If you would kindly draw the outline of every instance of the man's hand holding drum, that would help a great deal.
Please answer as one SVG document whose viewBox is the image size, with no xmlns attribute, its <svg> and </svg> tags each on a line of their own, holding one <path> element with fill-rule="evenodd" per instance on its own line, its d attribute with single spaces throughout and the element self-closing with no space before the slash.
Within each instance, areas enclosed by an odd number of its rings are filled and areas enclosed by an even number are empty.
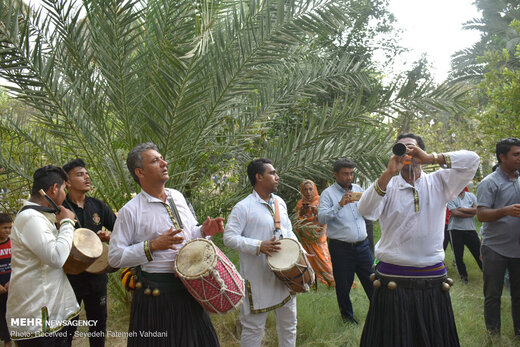
<svg viewBox="0 0 520 347">
<path fill-rule="evenodd" d="M 260 252 L 266 254 L 266 255 L 271 257 L 272 253 L 276 253 L 280 251 L 281 249 L 280 245 L 280 241 L 276 240 L 276 236 L 270 240 L 266 240 L 261 242 L 260 248 Z"/>
<path fill-rule="evenodd" d="M 174 230 L 173 225 L 169 230 L 157 238 L 150 241 L 150 251 L 162 250 L 171 249 L 178 249 L 173 245 L 177 244 L 181 244 L 184 240 L 184 236 L 179 236 L 177 235 L 183 231 L 180 229 Z"/>
</svg>

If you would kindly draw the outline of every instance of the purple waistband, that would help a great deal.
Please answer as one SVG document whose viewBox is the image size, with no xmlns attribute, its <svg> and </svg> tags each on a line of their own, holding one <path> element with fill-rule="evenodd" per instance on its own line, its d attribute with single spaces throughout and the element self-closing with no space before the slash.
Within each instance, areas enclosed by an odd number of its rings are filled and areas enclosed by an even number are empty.
<svg viewBox="0 0 520 347">
<path fill-rule="evenodd" d="M 434 265 L 423 267 L 401 266 L 383 262 L 379 262 L 377 266 L 377 271 L 382 274 L 412 277 L 423 277 L 441 276 L 446 274 L 447 272 L 445 265 L 443 262 Z"/>
</svg>

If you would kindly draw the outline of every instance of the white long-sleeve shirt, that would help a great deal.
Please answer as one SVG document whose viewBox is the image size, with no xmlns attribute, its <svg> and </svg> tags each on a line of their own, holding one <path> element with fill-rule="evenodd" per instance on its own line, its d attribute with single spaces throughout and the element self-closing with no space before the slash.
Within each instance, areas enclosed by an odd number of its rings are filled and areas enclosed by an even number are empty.
<svg viewBox="0 0 520 347">
<path fill-rule="evenodd" d="M 78 315 L 80 310 L 73 290 L 62 268 L 71 251 L 74 229 L 72 220 L 68 219 L 71 223 L 64 223 L 67 219 L 63 220 L 59 231 L 55 225 L 55 215 L 51 213 L 41 213 L 31 208 L 18 213 L 14 221 L 11 235 L 12 255 L 11 263 L 12 271 L 9 287 L 6 318 L 13 340 L 35 338 L 38 333 L 57 331 L 63 327 L 61 322 L 69 319 Z M 37 205 L 31 202 L 24 201 L 24 205 Z M 34 319 L 31 323 L 22 319 Z"/>
<path fill-rule="evenodd" d="M 172 198 L 176 206 L 184 227 L 182 235 L 185 239 L 183 243 L 175 245 L 176 250 L 171 249 L 156 251 L 152 254 L 153 260 L 149 261 L 145 253 L 144 242 L 158 237 L 169 230 L 174 224 L 167 209 L 161 200 L 150 195 L 143 190 L 131 200 L 119 211 L 110 242 L 108 259 L 111 266 L 116 268 L 142 265 L 143 271 L 154 273 L 174 273 L 174 261 L 179 251 L 186 242 L 192 239 L 202 237 L 201 226 L 197 226 L 197 222 L 190 210 L 183 195 L 179 191 L 166 188 L 167 198 Z"/>
<path fill-rule="evenodd" d="M 240 263 L 240 272 L 242 276 L 250 285 L 248 293 L 253 296 L 244 301 L 246 314 L 250 309 L 252 304 L 254 310 L 269 310 L 277 307 L 290 297 L 290 293 L 288 289 L 275 275 L 268 265 L 266 259 L 266 255 L 258 252 L 261 241 L 273 239 L 274 220 L 267 203 L 254 190 L 250 195 L 235 205 L 226 223 L 223 241 L 226 246 L 239 251 Z M 286 204 L 281 198 L 273 194 L 272 198 L 278 200 L 281 223 L 281 236 L 298 240 L 292 230 L 291 222 L 288 216 Z"/>
<path fill-rule="evenodd" d="M 479 156 L 474 152 L 462 150 L 445 154 L 448 159 L 450 169 L 442 169 L 430 174 L 422 173 L 415 183 L 418 199 L 418 207 L 414 196 L 413 187 L 404 180 L 400 174 L 392 178 L 387 185 L 385 197 L 381 196 L 376 192 L 373 184 L 366 190 L 358 204 L 359 212 L 366 218 L 370 220 L 379 220 L 381 227 L 381 238 L 375 248 L 375 257 L 381 261 L 397 265 L 423 267 L 433 265 L 443 261 L 445 256 L 443 248 L 444 229 L 446 204 L 460 193 L 465 186 L 472 180 L 479 164 Z"/>
</svg>

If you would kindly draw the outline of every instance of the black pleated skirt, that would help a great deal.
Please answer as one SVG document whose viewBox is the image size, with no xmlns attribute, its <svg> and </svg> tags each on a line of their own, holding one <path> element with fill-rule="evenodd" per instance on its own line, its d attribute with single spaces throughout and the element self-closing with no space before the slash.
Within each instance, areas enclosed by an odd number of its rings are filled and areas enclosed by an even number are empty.
<svg viewBox="0 0 520 347">
<path fill-rule="evenodd" d="M 165 287 L 159 288 L 161 292 L 160 296 L 145 295 L 143 290 L 147 287 L 154 289 L 162 284 L 158 282 L 149 282 L 142 288 L 135 291 L 132 303 L 129 329 L 128 346 L 140 347 L 144 346 L 157 347 L 161 346 L 168 347 L 208 347 L 219 346 L 218 337 L 208 314 L 202 307 L 189 293 L 179 279 L 170 274 L 172 282 L 168 282 Z"/>
<path fill-rule="evenodd" d="M 392 346 L 399 347 L 445 347 L 460 346 L 450 298 L 448 291 L 442 290 L 442 283 L 446 277 L 433 280 L 399 280 L 386 276 L 382 279 L 380 275 L 381 286 L 375 289 L 366 319 L 360 345 L 370 347 L 388 347 Z M 391 280 L 395 280 L 397 288 L 393 290 L 388 288 L 387 283 Z"/>
</svg>

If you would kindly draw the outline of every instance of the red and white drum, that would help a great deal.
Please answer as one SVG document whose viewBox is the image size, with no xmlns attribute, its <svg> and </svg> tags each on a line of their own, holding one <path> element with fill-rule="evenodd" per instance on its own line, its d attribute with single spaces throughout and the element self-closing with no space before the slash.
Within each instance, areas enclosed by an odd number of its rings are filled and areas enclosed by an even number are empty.
<svg viewBox="0 0 520 347">
<path fill-rule="evenodd" d="M 179 277 L 193 297 L 209 312 L 223 314 L 234 308 L 238 307 L 243 299 L 245 290 L 244 281 L 231 261 L 216 247 L 212 241 L 205 239 L 199 238 L 187 242 L 180 250 L 175 261 L 175 270 Z"/>
<path fill-rule="evenodd" d="M 298 242 L 292 239 L 286 238 L 279 240 L 281 249 L 282 250 L 267 257 L 267 261 L 268 265 L 275 274 L 291 291 L 299 293 L 308 292 L 315 282 L 315 273 L 303 252 Z"/>
</svg>

